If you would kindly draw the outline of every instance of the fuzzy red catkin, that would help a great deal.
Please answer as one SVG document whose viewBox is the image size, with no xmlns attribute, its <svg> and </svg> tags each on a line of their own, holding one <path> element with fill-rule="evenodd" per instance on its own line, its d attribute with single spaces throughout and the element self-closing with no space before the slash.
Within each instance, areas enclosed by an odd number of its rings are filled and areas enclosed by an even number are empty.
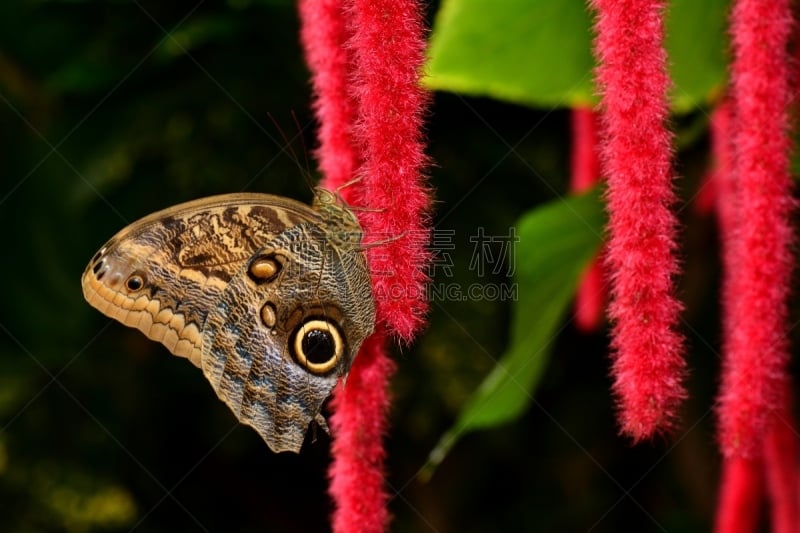
<svg viewBox="0 0 800 533">
<path fill-rule="evenodd" d="M 578 193 L 583 192 L 597 184 L 600 178 L 599 141 L 599 115 L 590 108 L 576 108 L 571 111 L 572 135 L 571 180 L 570 187 L 572 191 Z M 592 261 L 583 275 L 577 289 L 575 300 L 575 324 L 583 332 L 594 332 L 599 328 L 603 317 L 606 294 L 603 271 L 602 259 L 598 257 Z"/>
<path fill-rule="evenodd" d="M 341 192 L 351 206 L 356 207 L 367 241 L 380 243 L 367 250 L 377 308 L 377 332 L 365 342 L 345 382 L 335 389 L 331 422 L 333 436 L 330 492 L 335 504 L 333 530 L 340 533 L 385 531 L 389 521 L 383 466 L 385 454 L 382 441 L 386 430 L 386 413 L 390 404 L 389 381 L 395 366 L 386 353 L 387 334 L 391 333 L 408 342 L 423 324 L 427 305 L 424 284 L 426 280 L 429 195 L 422 172 L 426 159 L 423 153 L 422 118 L 427 98 L 419 83 L 425 44 L 421 4 L 414 0 L 351 0 L 344 2 L 301 0 L 302 41 L 314 79 L 317 115 L 321 124 L 319 157 L 327 188 L 336 189 L 350 182 Z"/>
<path fill-rule="evenodd" d="M 672 188 L 671 151 L 672 135 L 665 126 L 668 115 L 666 53 L 663 47 L 665 0 L 592 0 L 597 10 L 595 52 L 599 62 L 597 78 L 602 95 L 604 142 L 602 146 L 603 173 L 608 182 L 609 239 L 606 260 L 612 284 L 609 314 L 613 324 L 613 375 L 622 431 L 637 441 L 671 427 L 679 405 L 686 394 L 682 383 L 685 372 L 682 336 L 676 331 L 682 304 L 675 298 L 673 278 L 679 271 L 676 257 L 676 218 L 671 208 L 675 198 Z"/>
<path fill-rule="evenodd" d="M 790 218 L 792 204 L 788 152 L 788 66 L 790 62 L 786 49 L 792 22 L 789 0 L 739 0 L 734 5 L 732 17 L 733 55 L 731 96 L 734 107 L 733 143 L 736 148 L 735 168 L 737 217 L 726 267 L 730 270 L 725 278 L 730 287 L 722 289 L 729 323 L 724 327 L 726 338 L 718 413 L 720 446 L 725 456 L 758 454 L 770 414 L 782 405 L 788 359 L 787 320 L 787 301 L 793 261 L 790 248 L 793 239 Z"/>
<path fill-rule="evenodd" d="M 361 213 L 360 219 L 373 241 L 385 242 L 368 250 L 379 321 L 402 340 L 409 341 L 423 324 L 428 305 L 425 288 L 429 255 L 426 246 L 429 228 L 430 197 L 422 171 L 427 162 L 422 135 L 423 113 L 428 101 L 428 93 L 419 85 L 426 43 L 421 4 L 415 0 L 353 0 L 353 35 L 350 41 L 357 67 L 353 81 L 354 94 L 359 104 L 359 116 L 355 131 L 356 140 L 363 148 L 363 163 L 359 175 L 363 180 L 363 204 L 376 210 Z"/>
<path fill-rule="evenodd" d="M 332 402 L 333 414 L 330 420 L 334 440 L 332 446 L 333 461 L 329 470 L 330 484 L 329 491 L 335 502 L 332 530 L 337 533 L 378 533 L 386 530 L 390 519 L 387 504 L 389 497 L 385 489 L 384 469 L 385 451 L 382 443 L 386 429 L 386 416 L 390 404 L 389 379 L 394 372 L 395 364 L 386 354 L 386 339 L 382 332 L 368 338 L 354 362 L 346 381 L 338 386 Z"/>
<path fill-rule="evenodd" d="M 730 235 L 726 227 L 733 224 L 735 215 L 738 210 L 732 203 L 720 201 L 720 195 L 727 195 L 727 200 L 732 200 L 736 197 L 733 193 L 734 184 L 733 167 L 733 139 L 731 138 L 732 104 L 729 97 L 724 97 L 712 112 L 710 119 L 710 137 L 712 165 L 706 174 L 695 197 L 694 208 L 697 213 L 705 214 L 715 210 L 721 235 Z M 729 187 L 730 191 L 720 190 L 725 187 Z"/>
<path fill-rule="evenodd" d="M 346 43 L 350 36 L 340 0 L 300 0 L 299 9 L 302 23 L 300 30 L 306 61 L 313 75 L 311 81 L 316 97 L 313 104 L 319 124 L 318 137 L 320 146 L 316 153 L 326 189 L 335 190 L 352 180 L 360 163 L 358 150 L 353 140 L 352 131 L 356 120 L 357 104 L 350 91 L 350 72 L 352 68 L 352 59 Z M 339 192 L 347 199 L 349 192 L 346 187 Z"/>
</svg>

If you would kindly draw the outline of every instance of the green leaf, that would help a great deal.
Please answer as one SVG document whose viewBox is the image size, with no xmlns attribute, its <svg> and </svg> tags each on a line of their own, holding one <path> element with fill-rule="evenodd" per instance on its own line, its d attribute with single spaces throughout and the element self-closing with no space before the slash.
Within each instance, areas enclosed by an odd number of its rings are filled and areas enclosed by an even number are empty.
<svg viewBox="0 0 800 533">
<path fill-rule="evenodd" d="M 591 13 L 587 3 L 573 0 L 500 0 L 493 2 L 478 0 L 445 0 L 437 14 L 431 38 L 425 83 L 431 89 L 444 90 L 476 96 L 484 96 L 536 107 L 570 107 L 591 105 L 597 101 L 593 78 L 594 61 L 592 55 Z M 727 61 L 725 27 L 728 0 L 672 0 L 668 11 L 666 43 L 673 82 L 672 103 L 674 111 L 685 112 L 714 98 L 724 85 Z"/>
<path fill-rule="evenodd" d="M 726 32 L 728 16 L 728 0 L 672 0 L 667 16 L 666 25 L 666 46 L 668 51 L 672 81 L 671 97 L 673 110 L 679 113 L 688 112 L 695 108 L 709 103 L 716 99 L 723 91 L 727 81 L 727 67 L 729 60 L 727 55 L 728 43 Z"/>
<path fill-rule="evenodd" d="M 428 87 L 479 96 L 489 96 L 503 100 L 536 106 L 565 106 L 577 103 L 590 104 L 593 99 L 591 40 L 589 33 L 590 19 L 584 2 L 547 0 L 497 0 L 491 3 L 480 0 L 444 0 L 437 14 L 431 38 L 425 83 Z"/>
<path fill-rule="evenodd" d="M 517 223 L 516 268 L 515 276 L 518 298 L 512 310 L 511 339 L 510 346 L 464 407 L 453 427 L 446 432 L 429 456 L 428 461 L 421 474 L 423 478 L 429 477 L 458 439 L 468 432 L 509 422 L 521 415 L 529 405 L 544 370 L 564 316 L 572 300 L 580 275 L 595 256 L 601 243 L 605 217 L 599 191 L 595 190 L 583 195 L 555 200 L 524 215 Z"/>
</svg>

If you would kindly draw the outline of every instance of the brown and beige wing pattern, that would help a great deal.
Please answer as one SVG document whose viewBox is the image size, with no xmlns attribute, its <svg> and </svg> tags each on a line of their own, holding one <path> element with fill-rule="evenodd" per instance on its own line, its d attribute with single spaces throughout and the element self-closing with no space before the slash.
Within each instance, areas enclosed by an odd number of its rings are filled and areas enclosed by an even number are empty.
<svg viewBox="0 0 800 533">
<path fill-rule="evenodd" d="M 315 221 L 319 217 L 307 205 L 280 197 L 262 194 L 229 194 L 184 203 L 152 214 L 128 226 L 113 237 L 97 252 L 83 274 L 82 285 L 85 299 L 98 310 L 128 326 L 137 328 L 151 339 L 163 343 L 173 354 L 189 358 L 196 366 L 200 366 L 201 330 L 211 304 L 246 260 L 260 247 L 285 229 L 304 221 Z"/>
<path fill-rule="evenodd" d="M 346 375 L 361 343 L 374 330 L 375 314 L 369 274 L 361 246 L 361 229 L 354 215 L 335 194 L 318 188 L 313 206 L 276 196 L 260 194 L 230 194 L 194 201 L 151 214 L 120 231 L 92 258 L 81 279 L 86 300 L 103 313 L 165 345 L 173 354 L 188 358 L 204 372 L 215 391 L 243 423 L 253 426 L 274 451 L 299 451 L 309 423 L 314 420 L 325 426 L 319 411 L 339 377 Z"/>
</svg>

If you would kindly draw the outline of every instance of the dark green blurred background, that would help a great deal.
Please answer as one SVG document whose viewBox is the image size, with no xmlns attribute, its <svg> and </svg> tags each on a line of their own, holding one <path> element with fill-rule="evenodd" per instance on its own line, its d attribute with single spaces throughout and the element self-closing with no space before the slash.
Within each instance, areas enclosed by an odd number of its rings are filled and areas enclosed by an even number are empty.
<svg viewBox="0 0 800 533">
<path fill-rule="evenodd" d="M 84 266 L 103 241 L 134 219 L 174 203 L 216 193 L 247 190 L 310 199 L 310 190 L 294 158 L 282 151 L 282 135 L 293 139 L 301 128 L 308 150 L 314 145 L 308 73 L 299 52 L 296 7 L 289 1 L 249 0 L 169 2 L 9 0 L 0 7 L 0 219 L 4 244 L 0 272 L 4 287 L 0 317 L 0 531 L 326 531 L 331 507 L 326 491 L 329 438 L 322 434 L 299 455 L 273 455 L 253 430 L 238 425 L 196 368 L 134 331 L 109 320 L 83 302 L 79 282 Z M 712 220 L 696 216 L 689 207 L 680 213 L 686 221 L 683 296 L 687 300 L 693 397 L 686 407 L 683 438 L 634 447 L 617 435 L 609 387 L 605 334 L 581 335 L 568 325 L 562 334 L 532 410 L 518 423 L 465 438 L 426 485 L 415 478 L 433 446 L 506 345 L 510 302 L 433 301 L 429 328 L 413 346 L 397 350 L 387 480 L 392 492 L 393 531 L 616 531 L 624 526 L 641 531 L 703 531 L 709 528 L 715 494 L 717 462 L 710 409 L 716 370 L 716 244 Z M 487 234 L 504 235 L 522 213 L 567 190 L 569 136 L 567 111 L 537 111 L 491 101 L 437 93 L 427 120 L 438 230 L 453 230 L 453 282 L 465 286 L 474 281 L 470 237 L 482 226 Z M 681 151 L 682 195 L 690 198 L 705 162 L 703 136 Z M 303 143 L 294 143 L 303 169 Z"/>
</svg>

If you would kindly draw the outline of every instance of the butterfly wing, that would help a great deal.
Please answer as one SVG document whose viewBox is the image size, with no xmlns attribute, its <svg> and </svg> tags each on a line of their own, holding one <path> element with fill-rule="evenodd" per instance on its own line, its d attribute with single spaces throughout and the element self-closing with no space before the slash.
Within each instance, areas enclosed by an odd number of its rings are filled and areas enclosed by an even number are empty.
<svg viewBox="0 0 800 533">
<path fill-rule="evenodd" d="M 310 421 L 316 420 L 325 425 L 319 413 L 323 403 L 340 377 L 346 375 L 361 343 L 373 331 L 375 315 L 369 275 L 363 253 L 360 249 L 332 246 L 321 227 L 311 224 L 301 224 L 288 229 L 257 251 L 216 300 L 207 317 L 203 335 L 202 369 L 220 398 L 228 405 L 242 423 L 252 426 L 274 451 L 300 451 Z"/>
<path fill-rule="evenodd" d="M 319 411 L 339 377 L 346 375 L 362 341 L 374 330 L 375 312 L 368 270 L 360 246 L 361 230 L 355 217 L 333 194 L 319 191 L 313 208 L 285 198 L 261 194 L 230 194 L 189 202 L 153 214 L 126 227 L 97 252 L 82 275 L 82 287 L 86 300 L 100 311 L 164 344 L 173 354 L 186 357 L 201 368 L 219 397 L 232 409 L 241 422 L 253 426 L 274 451 L 299 450 L 311 419 L 325 425 Z"/>
<path fill-rule="evenodd" d="M 304 204 L 273 195 L 244 193 L 215 196 L 178 205 L 143 218 L 122 230 L 97 252 L 82 275 L 82 286 L 85 299 L 98 310 L 128 326 L 138 328 L 150 338 L 164 344 L 173 354 L 189 358 L 196 366 L 200 365 L 203 326 L 207 313 L 232 278 L 259 248 L 289 227 L 305 222 L 318 220 L 318 215 Z"/>
</svg>

